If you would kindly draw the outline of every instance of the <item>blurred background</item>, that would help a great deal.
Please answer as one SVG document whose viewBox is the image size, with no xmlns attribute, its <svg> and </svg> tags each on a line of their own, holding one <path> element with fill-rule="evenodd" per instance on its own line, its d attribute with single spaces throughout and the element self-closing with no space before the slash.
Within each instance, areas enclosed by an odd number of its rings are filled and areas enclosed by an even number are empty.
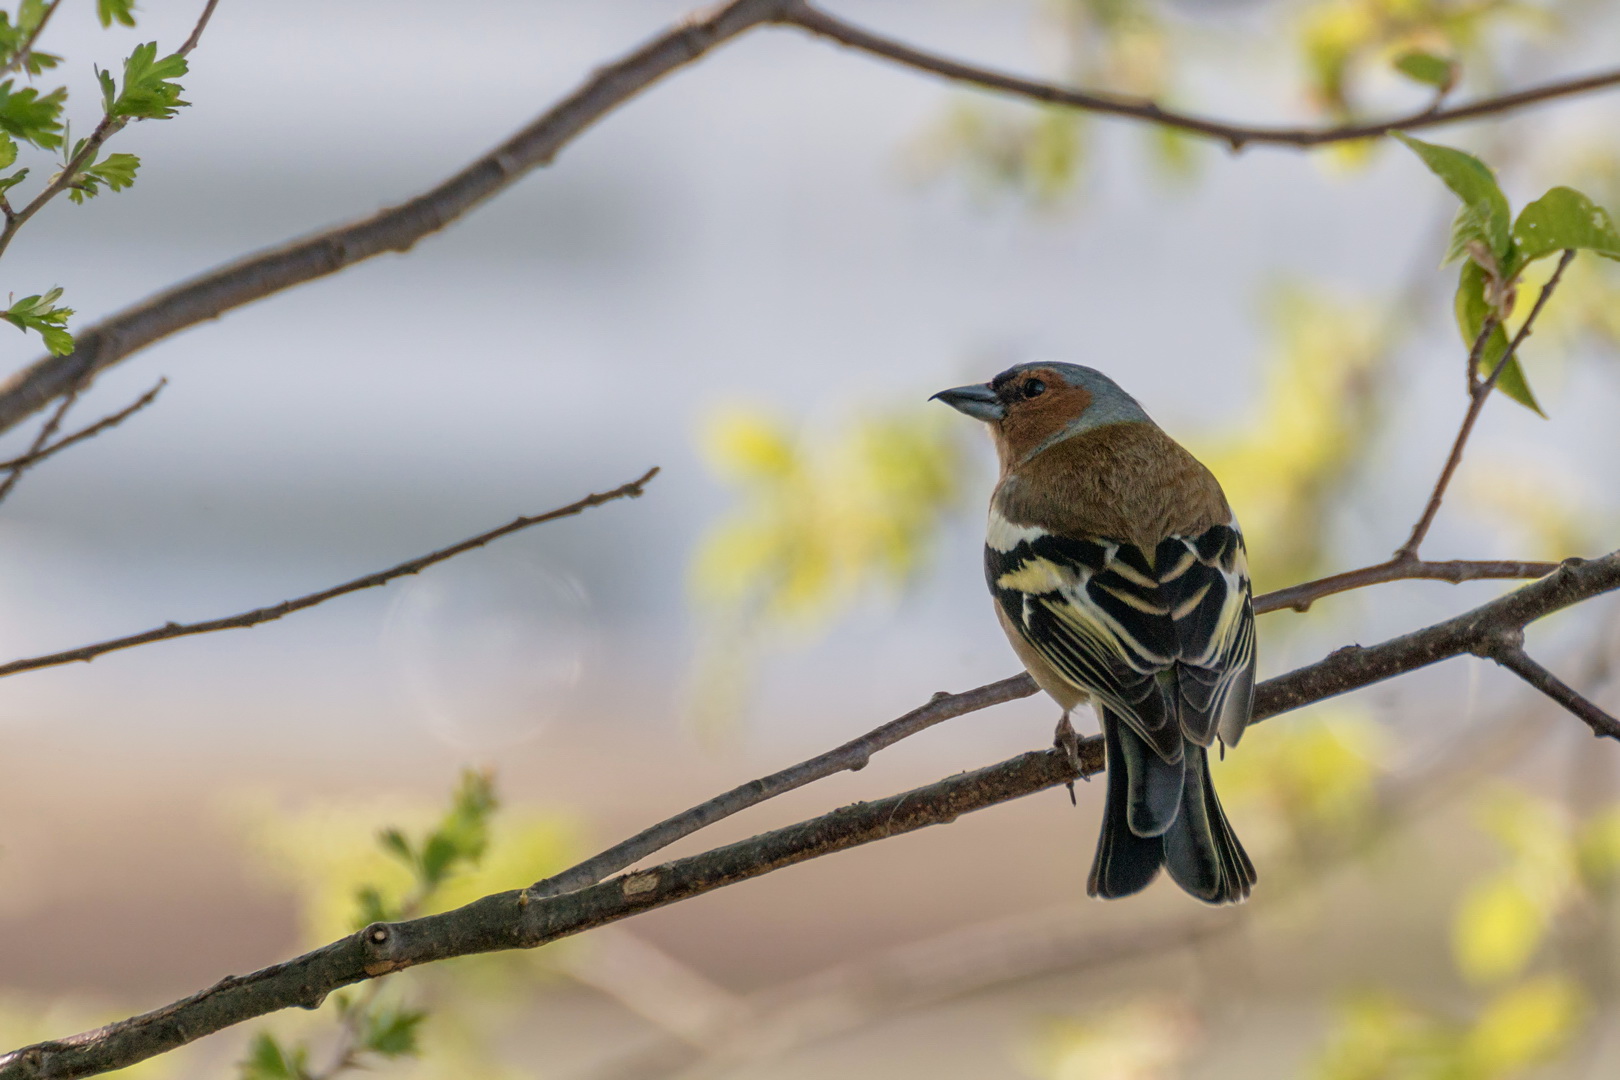
<svg viewBox="0 0 1620 1080">
<path fill-rule="evenodd" d="M 1382 559 L 1407 536 L 1466 406 L 1443 248 L 1456 201 L 1400 146 L 1243 152 L 964 92 L 783 29 L 757 30 L 632 101 L 536 173 L 440 236 L 188 331 L 103 374 L 73 413 L 87 422 L 170 380 L 152 409 L 30 473 L 0 509 L 0 639 L 8 659 L 257 606 L 315 590 L 663 468 L 645 496 L 532 530 L 408 580 L 260 627 L 157 645 L 0 682 L 0 1039 L 9 1047 L 127 1015 L 346 933 L 371 901 L 426 909 L 531 881 L 712 794 L 835 745 L 927 700 L 1016 672 L 981 582 L 980 530 L 994 465 L 982 433 L 927 395 L 1031 358 L 1102 367 L 1220 475 L 1246 527 L 1261 589 Z M 1615 883 L 1620 844 L 1614 749 L 1490 664 L 1463 660 L 1263 725 L 1222 768 L 1221 791 L 1262 875 L 1250 906 L 1212 913 L 1162 882 L 1128 903 L 1084 901 L 1102 785 L 1043 795 L 706 896 L 537 953 L 457 962 L 395 978 L 379 1001 L 423 1011 L 419 1057 L 368 1058 L 376 1069 L 421 1076 L 663 1077 L 1406 1078 L 1615 1075 Z M 235 256 L 395 204 L 441 179 L 686 10 L 683 1 L 225 3 L 193 56 L 181 117 L 132 126 L 116 144 L 145 162 L 133 190 L 43 212 L 7 253 L 7 286 L 19 295 L 60 284 L 83 324 Z M 1591 1 L 1336 0 L 1189 2 L 875 0 L 830 5 L 852 20 L 958 57 L 1254 121 L 1328 121 L 1419 108 L 1433 93 L 1391 65 L 1413 47 L 1457 60 L 1463 98 L 1612 65 L 1620 12 Z M 1546 419 L 1498 395 L 1424 552 L 1434 558 L 1558 558 L 1609 551 L 1619 535 L 1620 277 L 1582 256 L 1523 359 Z M 669 853 L 684 854 L 1048 744 L 1056 708 L 1040 697 L 954 720 L 839 776 L 722 823 Z M 1597 95 L 1430 134 L 1487 159 L 1516 206 L 1561 183 L 1620 207 L 1620 97 Z M 1265 674 L 1436 621 L 1502 592 L 1503 584 L 1381 586 L 1261 620 Z M 95 123 L 92 62 L 114 69 L 137 41 L 180 42 L 198 5 L 152 0 L 133 29 L 101 30 L 89 3 L 66 4 L 43 45 L 66 56 L 79 127 Z M 375 843 L 384 826 L 416 838 L 444 813 L 465 767 L 490 769 L 499 808 L 475 807 L 488 848 L 429 889 Z M 142 1067 L 150 1077 L 231 1074 L 260 1031 L 324 1068 L 342 1024 L 331 1008 L 246 1026 Z M 1608 598 L 1534 627 L 1536 655 L 1612 710 L 1617 606 Z M 38 339 L 0 330 L 7 370 L 33 360 Z M 33 424 L 6 436 L 4 457 L 25 450 Z"/>
</svg>

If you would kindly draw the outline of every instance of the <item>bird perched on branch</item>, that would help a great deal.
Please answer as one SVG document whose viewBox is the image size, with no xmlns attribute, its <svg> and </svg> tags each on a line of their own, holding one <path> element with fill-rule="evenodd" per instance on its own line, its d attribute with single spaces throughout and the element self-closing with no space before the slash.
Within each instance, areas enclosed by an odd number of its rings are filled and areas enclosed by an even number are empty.
<svg viewBox="0 0 1620 1080">
<path fill-rule="evenodd" d="M 990 426 L 1002 469 L 990 505 L 985 554 L 987 578 L 1004 631 L 1036 683 L 1064 709 L 1057 744 L 1077 754 L 1069 711 L 1088 701 L 1099 715 L 1107 754 L 1107 802 L 1087 892 L 1107 900 L 1146 888 L 1162 865 L 1189 894 L 1210 903 L 1241 902 L 1256 880 L 1255 870 L 1224 815 L 1208 773 L 1207 750 L 1215 739 L 1234 747 L 1251 717 L 1255 647 L 1251 592 L 1243 539 L 1218 482 L 1206 468 L 1155 424 L 1133 398 L 1096 369 L 1064 363 L 1033 363 L 1012 367 L 988 383 L 945 390 L 933 396 Z"/>
</svg>

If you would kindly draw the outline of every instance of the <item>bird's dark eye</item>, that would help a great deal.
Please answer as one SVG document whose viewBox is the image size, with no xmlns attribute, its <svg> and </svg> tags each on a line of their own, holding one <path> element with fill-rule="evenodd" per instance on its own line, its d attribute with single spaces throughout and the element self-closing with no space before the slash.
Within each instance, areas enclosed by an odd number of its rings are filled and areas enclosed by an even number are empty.
<svg viewBox="0 0 1620 1080">
<path fill-rule="evenodd" d="M 1038 379 L 1030 379 L 1023 384 L 1022 391 L 1025 398 L 1028 399 L 1034 398 L 1045 392 L 1046 388 L 1046 384 L 1042 381 Z"/>
</svg>

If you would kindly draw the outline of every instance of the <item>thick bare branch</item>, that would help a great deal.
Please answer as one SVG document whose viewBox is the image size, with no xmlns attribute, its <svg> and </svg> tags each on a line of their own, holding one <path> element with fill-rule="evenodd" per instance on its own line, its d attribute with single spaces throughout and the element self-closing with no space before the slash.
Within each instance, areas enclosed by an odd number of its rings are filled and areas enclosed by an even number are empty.
<svg viewBox="0 0 1620 1080">
<path fill-rule="evenodd" d="M 538 898 L 569 892 L 593 884 L 715 822 L 781 794 L 842 771 L 856 771 L 865 767 L 873 753 L 945 720 L 1033 694 L 1037 689 L 1027 675 L 1018 675 L 959 694 L 937 693 L 928 703 L 826 753 L 738 787 L 664 821 L 579 864 L 529 887 L 530 896 Z"/>
<path fill-rule="evenodd" d="M 76 333 L 76 349 L 66 356 L 43 358 L 0 384 L 0 432 L 8 429 L 85 378 L 174 333 L 293 286 L 319 278 L 386 252 L 404 252 L 552 159 L 570 141 L 645 88 L 748 29 L 775 17 L 785 0 L 738 0 L 683 22 L 620 59 L 598 69 L 574 91 L 500 145 L 423 195 L 374 215 L 204 273 Z"/>
<path fill-rule="evenodd" d="M 566 506 L 533 517 L 519 517 L 505 525 L 428 554 L 324 590 L 267 607 L 258 608 L 228 617 L 193 623 L 170 622 L 152 630 L 52 654 L 16 660 L 0 666 L 0 677 L 42 668 L 92 660 L 107 653 L 165 640 L 235 628 L 249 628 L 317 605 L 340 596 L 381 585 L 485 545 L 494 540 L 532 526 L 579 514 L 589 508 L 625 497 L 638 497 L 660 470 L 656 466 L 640 478 L 603 493 L 592 494 Z"/>
<path fill-rule="evenodd" d="M 824 855 L 952 820 L 961 815 L 1099 772 L 1105 763 L 1100 739 L 1081 742 L 1078 773 L 1060 751 L 1035 752 L 875 802 L 860 803 L 734 844 L 557 895 L 538 897 L 526 890 L 495 894 L 449 912 L 396 924 L 377 924 L 298 958 L 240 977 L 231 977 L 181 1001 L 73 1038 L 33 1045 L 0 1057 L 0 1080 L 68 1080 L 130 1065 L 249 1019 L 289 1007 L 316 1007 L 331 990 L 413 966 L 462 955 L 536 946 Z M 1477 652 L 1532 621 L 1620 587 L 1620 551 L 1595 560 L 1568 560 L 1551 575 L 1448 621 L 1372 647 L 1343 647 L 1319 662 L 1262 683 L 1256 694 L 1256 719 L 1262 719 L 1458 655 Z"/>
<path fill-rule="evenodd" d="M 1446 108 L 1426 107 L 1420 111 L 1383 120 L 1326 127 L 1252 125 L 1218 120 L 1164 108 L 1152 100 L 1096 91 L 1084 91 L 1020 77 L 947 58 L 855 26 L 803 1 L 791 4 L 779 20 L 854 49 L 945 78 L 1043 103 L 1150 123 L 1225 142 L 1235 150 L 1253 144 L 1307 148 L 1381 136 L 1394 131 L 1410 131 L 1510 112 L 1551 100 L 1620 86 L 1620 68 Z"/>
</svg>

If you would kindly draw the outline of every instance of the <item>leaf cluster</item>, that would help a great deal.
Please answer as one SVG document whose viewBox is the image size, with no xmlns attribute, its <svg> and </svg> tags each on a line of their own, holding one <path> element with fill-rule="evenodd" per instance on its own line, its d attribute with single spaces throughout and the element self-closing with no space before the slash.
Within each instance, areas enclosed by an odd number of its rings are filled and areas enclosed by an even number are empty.
<svg viewBox="0 0 1620 1080">
<path fill-rule="evenodd" d="M 465 770 L 447 810 L 434 826 L 415 839 L 393 826 L 377 833 L 377 845 L 388 857 L 410 870 L 414 885 L 408 897 L 391 903 L 380 886 L 366 885 L 357 890 L 357 925 L 408 918 L 420 912 L 456 873 L 477 867 L 488 850 L 490 820 L 498 806 L 490 774 L 475 770 Z M 324 1080 L 340 1071 L 365 1064 L 369 1056 L 384 1059 L 415 1056 L 419 1053 L 419 1029 L 428 1014 L 423 1010 L 378 1001 L 377 984 L 357 994 L 335 996 L 342 1032 L 337 1063 L 322 1073 L 311 1071 L 307 1045 L 286 1045 L 270 1032 L 259 1032 L 239 1068 L 241 1080 Z"/>
<path fill-rule="evenodd" d="M 454 795 L 449 809 L 436 826 L 414 842 L 400 828 L 386 828 L 377 835 L 380 848 L 410 870 L 416 883 L 411 897 L 394 906 L 388 903 L 378 888 L 365 885 L 357 895 L 361 925 L 406 917 L 409 911 L 423 905 L 459 870 L 475 868 L 489 848 L 489 820 L 498 805 L 489 773 L 466 770 Z"/>
<path fill-rule="evenodd" d="M 1506 326 L 1514 311 L 1522 276 L 1533 263 L 1563 251 L 1590 251 L 1610 259 L 1620 259 L 1620 237 L 1608 212 L 1571 187 L 1555 187 L 1524 207 L 1516 218 L 1490 167 L 1469 153 L 1395 133 L 1395 137 L 1413 150 L 1430 170 L 1457 196 L 1461 204 L 1452 228 L 1444 263 L 1463 260 L 1455 301 L 1455 315 L 1464 344 L 1478 352 L 1478 375 L 1487 378 L 1501 366 L 1496 386 L 1522 405 L 1542 413 L 1516 356 L 1507 357 L 1510 340 Z"/>
<path fill-rule="evenodd" d="M 49 13 L 50 5 L 44 0 L 21 0 L 14 17 L 11 12 L 0 10 L 0 68 L 21 67 L 28 75 L 37 75 L 58 65 L 62 60 L 61 56 L 34 50 L 31 44 Z M 18 55 L 26 48 L 26 55 Z"/>
<path fill-rule="evenodd" d="M 56 306 L 56 301 L 61 297 L 63 289 L 56 287 L 43 294 L 29 296 L 15 302 L 0 314 L 20 330 L 34 330 L 40 334 L 52 355 L 64 355 L 72 351 L 74 343 L 72 337 L 65 328 L 73 312 L 71 308 Z"/>
</svg>

